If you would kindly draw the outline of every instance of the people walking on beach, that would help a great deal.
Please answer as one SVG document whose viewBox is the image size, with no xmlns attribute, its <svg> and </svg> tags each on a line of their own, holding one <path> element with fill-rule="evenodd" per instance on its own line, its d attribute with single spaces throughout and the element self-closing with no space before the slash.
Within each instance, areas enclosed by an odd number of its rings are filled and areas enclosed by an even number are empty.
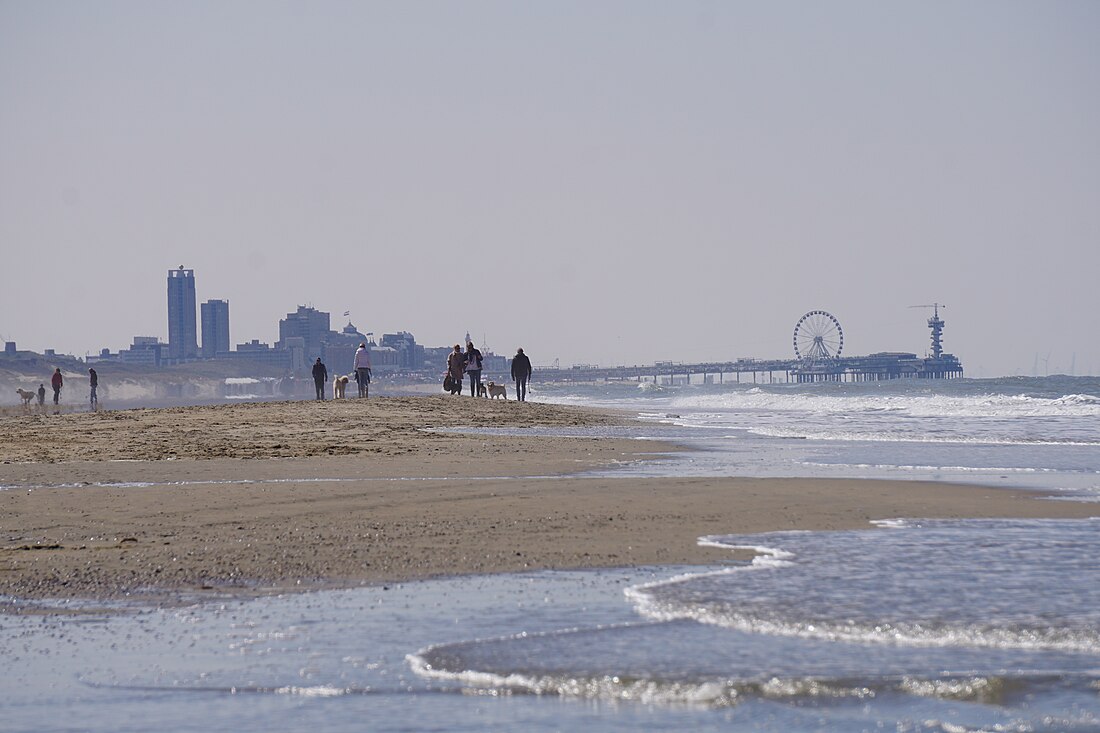
<svg viewBox="0 0 1100 733">
<path fill-rule="evenodd" d="M 40 386 L 37 391 L 38 399 L 38 406 L 44 406 L 45 398 L 46 394 L 46 390 L 44 386 L 44 383 L 40 383 Z"/>
<path fill-rule="evenodd" d="M 324 388 L 328 378 L 328 371 L 319 356 L 312 368 L 312 373 L 315 384 L 316 392 L 316 399 L 324 402 Z"/>
<path fill-rule="evenodd" d="M 60 369 L 58 366 L 52 376 L 51 381 L 51 385 L 53 389 L 53 403 L 58 406 L 59 403 L 60 394 L 63 386 L 63 377 Z"/>
<path fill-rule="evenodd" d="M 453 351 L 449 354 L 447 363 L 448 369 L 448 373 L 451 379 L 451 385 L 450 394 L 454 395 L 461 393 L 463 382 L 463 373 L 465 365 L 465 357 L 459 344 L 455 344 Z"/>
<path fill-rule="evenodd" d="M 513 358 L 511 368 L 511 376 L 516 383 L 517 395 L 517 401 L 526 401 L 527 387 L 528 380 L 532 373 L 532 366 L 530 360 L 525 354 L 523 348 L 518 348 L 516 354 Z"/>
<path fill-rule="evenodd" d="M 371 374 L 371 368 L 369 352 L 364 341 L 359 345 L 354 357 L 354 365 L 360 398 L 364 398 L 368 397 L 368 390 Z"/>
<path fill-rule="evenodd" d="M 93 368 L 89 368 L 90 396 L 90 406 L 92 410 L 96 410 L 98 406 L 97 388 L 98 386 L 98 376 L 96 370 Z"/>
<path fill-rule="evenodd" d="M 473 341 L 468 341 L 466 351 L 464 356 L 466 373 L 470 376 L 471 392 L 471 396 L 478 396 L 481 389 L 482 355 L 480 351 L 474 347 Z"/>
</svg>

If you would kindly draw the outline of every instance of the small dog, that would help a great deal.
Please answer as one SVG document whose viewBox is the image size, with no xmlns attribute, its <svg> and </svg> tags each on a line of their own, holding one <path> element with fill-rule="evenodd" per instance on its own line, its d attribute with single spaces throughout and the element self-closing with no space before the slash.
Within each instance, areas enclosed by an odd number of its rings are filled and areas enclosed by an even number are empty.
<svg viewBox="0 0 1100 733">
<path fill-rule="evenodd" d="M 493 381 L 489 381 L 486 386 L 487 388 L 488 396 L 493 399 L 499 397 L 503 397 L 506 401 L 507 399 L 506 385 L 502 384 L 498 385 Z"/>
<path fill-rule="evenodd" d="M 478 382 L 477 387 L 477 397 L 485 397 L 487 396 L 485 383 Z"/>
<path fill-rule="evenodd" d="M 36 396 L 34 392 L 28 391 L 18 388 L 16 391 L 20 396 L 22 400 L 22 405 L 27 406 L 30 404 L 32 399 Z"/>
<path fill-rule="evenodd" d="M 334 378 L 333 383 L 333 399 L 345 399 L 346 387 L 350 378 L 345 375 L 341 375 Z"/>
</svg>

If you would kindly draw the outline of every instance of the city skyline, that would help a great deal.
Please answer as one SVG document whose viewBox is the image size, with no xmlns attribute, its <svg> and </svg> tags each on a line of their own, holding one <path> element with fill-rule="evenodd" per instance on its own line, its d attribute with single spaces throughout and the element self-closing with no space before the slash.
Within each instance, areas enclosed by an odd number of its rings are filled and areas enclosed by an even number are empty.
<svg viewBox="0 0 1100 733">
<path fill-rule="evenodd" d="M 304 10 L 261 2 L 152 4 L 105 0 L 99 4 L 7 2 L 0 9 L 0 238 L 12 265 L 0 271 L 0 335 L 28 349 L 90 353 L 127 344 L 135 333 L 166 337 L 161 274 L 181 262 L 203 274 L 199 297 L 231 300 L 234 341 L 277 341 L 276 315 L 305 303 L 334 314 L 350 310 L 366 331 L 410 330 L 426 344 L 446 344 L 467 330 L 503 354 L 522 346 L 537 364 L 621 364 L 790 357 L 792 328 L 810 310 L 827 310 L 843 324 L 848 352 L 928 351 L 925 304 L 944 303 L 944 348 L 962 359 L 970 376 L 1100 372 L 1097 332 L 1100 201 L 1100 4 L 1092 2 L 931 4 L 687 2 L 682 4 L 590 3 L 440 5 L 316 2 Z"/>
</svg>

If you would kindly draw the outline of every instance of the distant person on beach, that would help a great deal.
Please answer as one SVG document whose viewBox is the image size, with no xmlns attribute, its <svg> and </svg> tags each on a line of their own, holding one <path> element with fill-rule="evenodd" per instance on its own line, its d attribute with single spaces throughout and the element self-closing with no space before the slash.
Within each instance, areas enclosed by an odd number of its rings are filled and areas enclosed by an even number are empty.
<svg viewBox="0 0 1100 733">
<path fill-rule="evenodd" d="M 480 351 L 476 349 L 472 341 L 467 343 L 467 349 L 464 356 L 466 365 L 466 373 L 470 376 L 471 392 L 471 396 L 478 396 L 481 389 L 482 355 Z"/>
<path fill-rule="evenodd" d="M 517 395 L 517 401 L 526 401 L 527 387 L 528 380 L 532 373 L 532 366 L 530 360 L 525 354 L 523 348 L 518 348 L 516 354 L 513 358 L 511 368 L 511 376 L 516 383 Z"/>
<path fill-rule="evenodd" d="M 454 395 L 461 393 L 463 382 L 463 374 L 465 362 L 465 358 L 462 352 L 460 344 L 455 344 L 453 351 L 448 357 L 448 372 L 451 379 L 451 385 L 450 394 Z"/>
<path fill-rule="evenodd" d="M 368 397 L 368 387 L 371 375 L 371 367 L 369 353 L 365 343 L 360 343 L 354 357 L 354 365 L 360 398 Z"/>
<path fill-rule="evenodd" d="M 94 411 L 98 405 L 97 391 L 98 383 L 98 376 L 96 370 L 93 368 L 89 368 L 90 394 L 90 406 Z"/>
<path fill-rule="evenodd" d="M 52 376 L 51 383 L 53 390 L 53 403 L 58 406 L 59 403 L 60 394 L 63 386 L 63 377 L 60 369 L 58 366 Z"/>
<path fill-rule="evenodd" d="M 312 374 L 314 379 L 316 390 L 316 399 L 324 402 L 324 387 L 328 377 L 327 369 L 319 356 L 312 368 Z"/>
<path fill-rule="evenodd" d="M 37 391 L 38 399 L 38 406 L 44 406 L 45 398 L 46 394 L 46 390 L 44 386 L 44 383 L 40 383 L 40 386 Z"/>
</svg>

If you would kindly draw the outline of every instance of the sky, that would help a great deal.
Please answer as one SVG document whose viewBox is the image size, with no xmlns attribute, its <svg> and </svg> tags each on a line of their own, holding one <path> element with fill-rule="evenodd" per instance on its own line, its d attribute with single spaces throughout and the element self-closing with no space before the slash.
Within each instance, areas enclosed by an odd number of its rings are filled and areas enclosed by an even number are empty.
<svg viewBox="0 0 1100 733">
<path fill-rule="evenodd" d="M 427 347 L 453 344 L 469 332 L 477 344 L 508 355 L 521 345 L 536 363 L 619 365 L 793 357 L 792 330 L 804 312 L 825 309 L 842 323 L 845 355 L 930 349 L 926 304 L 943 303 L 944 345 L 975 376 L 1100 372 L 1100 2 L 808 2 L 373 2 L 0 0 L 0 336 L 24 349 L 82 355 L 127 347 L 135 335 L 167 337 L 166 271 L 182 265 L 195 271 L 198 300 L 229 299 L 232 343 L 278 340 L 278 320 L 302 304 L 330 312 L 335 330 L 351 319 L 361 332 L 409 331 Z"/>
</svg>

